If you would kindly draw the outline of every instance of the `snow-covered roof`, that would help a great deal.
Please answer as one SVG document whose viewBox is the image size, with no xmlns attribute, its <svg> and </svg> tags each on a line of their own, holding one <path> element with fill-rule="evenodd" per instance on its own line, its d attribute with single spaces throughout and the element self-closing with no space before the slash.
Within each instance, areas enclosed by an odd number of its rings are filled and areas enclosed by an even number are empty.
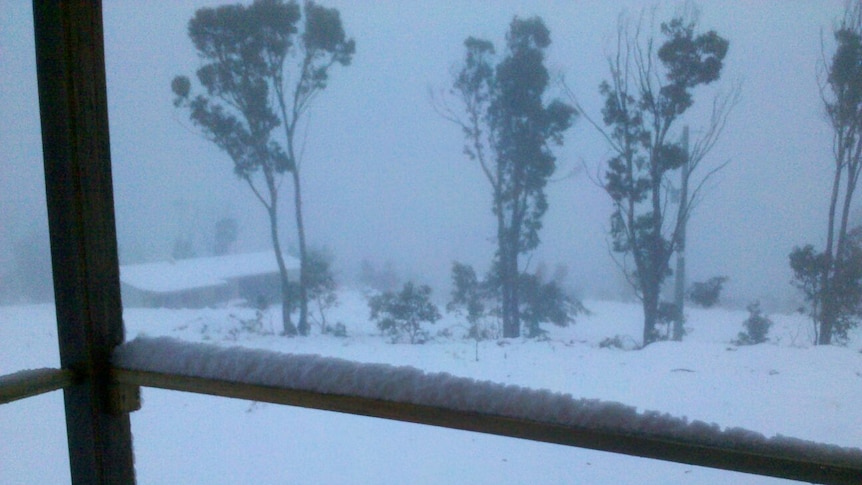
<svg viewBox="0 0 862 485">
<path fill-rule="evenodd" d="M 185 259 L 172 261 L 127 265 L 120 266 L 120 278 L 123 283 L 136 288 L 152 292 L 164 293 L 203 288 L 223 286 L 231 279 L 274 273 L 279 271 L 274 251 L 261 252 Z M 283 255 L 288 270 L 298 270 L 299 261 L 291 256 Z"/>
</svg>

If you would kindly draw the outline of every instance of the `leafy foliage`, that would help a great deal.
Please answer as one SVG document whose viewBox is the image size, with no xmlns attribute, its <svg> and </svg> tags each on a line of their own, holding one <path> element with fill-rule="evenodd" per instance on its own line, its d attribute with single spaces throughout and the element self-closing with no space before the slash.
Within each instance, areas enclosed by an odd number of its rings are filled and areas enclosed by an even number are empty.
<svg viewBox="0 0 862 485">
<path fill-rule="evenodd" d="M 546 282 L 544 272 L 541 268 L 532 274 L 526 273 L 519 275 L 520 306 L 519 311 L 528 338 L 541 337 L 547 333 L 541 326 L 544 322 L 564 327 L 575 322 L 575 316 L 588 312 L 581 302 L 567 294 L 562 287 L 564 272 L 560 272 L 552 279 Z M 455 262 L 452 269 L 453 288 L 450 302 L 447 305 L 447 311 L 465 314 L 470 325 L 470 337 L 479 340 L 497 337 L 492 327 L 487 324 L 487 319 L 500 315 L 501 296 L 501 283 L 495 267 L 483 281 L 478 279 L 473 268 L 467 265 Z"/>
<path fill-rule="evenodd" d="M 617 57 L 611 59 L 611 80 L 602 82 L 598 90 L 604 98 L 603 121 L 607 128 L 604 132 L 615 154 L 607 162 L 604 187 L 614 204 L 610 229 L 613 250 L 634 262 L 633 268 L 621 263 L 628 279 L 640 296 L 644 307 L 644 346 L 659 337 L 655 327 L 660 316 L 659 297 L 662 284 L 670 273 L 669 261 L 679 239 L 681 223 L 688 217 L 687 200 L 674 219 L 667 212 L 668 175 L 684 166 L 690 157 L 681 145 L 670 138 L 671 128 L 693 104 L 693 88 L 713 82 L 719 78 L 729 42 L 712 31 L 695 35 L 696 21 L 678 17 L 660 25 L 664 40 L 655 52 L 652 39 L 641 45 L 636 33 L 633 39 L 621 23 L 619 34 L 620 50 Z"/>
<path fill-rule="evenodd" d="M 704 308 L 710 308 L 714 306 L 718 303 L 723 286 L 727 282 L 728 278 L 724 276 L 715 276 L 704 282 L 694 282 L 689 290 L 688 297 L 694 303 Z"/>
<path fill-rule="evenodd" d="M 349 65 L 355 50 L 355 41 L 346 39 L 338 11 L 321 7 L 310 1 L 305 1 L 302 10 L 295 1 L 257 0 L 249 6 L 233 5 L 199 9 L 189 23 L 188 33 L 203 64 L 195 73 L 205 92 L 194 95 L 190 79 L 184 75 L 173 78 L 171 88 L 175 96 L 174 105 L 187 110 L 191 120 L 207 138 L 228 154 L 234 164 L 234 173 L 247 184 L 268 212 L 274 249 L 279 265 L 282 288 L 284 334 L 308 334 L 307 313 L 307 262 L 301 207 L 299 167 L 294 145 L 294 135 L 299 120 L 317 94 L 327 86 L 329 68 L 334 64 Z M 277 213 L 280 177 L 289 172 L 293 182 L 300 255 L 299 327 L 294 327 L 290 319 L 290 295 L 288 278 L 279 243 Z M 295 72 L 285 75 L 286 61 L 289 57 L 297 60 Z M 275 128 L 284 128 L 284 138 L 275 135 Z M 305 22 L 300 30 L 303 13 Z"/>
<path fill-rule="evenodd" d="M 856 187 L 862 171 L 862 1 L 857 0 L 846 4 L 844 18 L 836 27 L 834 35 L 837 46 L 830 63 L 824 56 L 823 61 L 826 79 L 820 79 L 820 93 L 833 133 L 833 152 L 834 176 L 829 205 L 826 244 L 822 253 L 815 252 L 811 245 L 794 249 L 790 256 L 790 263 L 794 273 L 794 284 L 804 293 L 815 328 L 815 344 L 832 344 L 833 337 L 840 341 L 846 340 L 848 329 L 856 326 L 859 315 L 860 296 L 859 229 L 849 231 L 849 216 Z"/>
<path fill-rule="evenodd" d="M 469 325 L 468 337 L 478 341 L 499 337 L 498 330 L 494 324 L 488 321 L 493 317 L 492 312 L 498 316 L 498 304 L 495 291 L 484 281 L 478 279 L 474 270 L 471 266 L 457 262 L 453 262 L 452 271 L 452 279 L 453 287 L 450 301 L 446 307 L 447 312 L 461 314 L 465 314 Z"/>
<path fill-rule="evenodd" d="M 661 301 L 657 309 L 656 321 L 650 341 L 666 341 L 670 339 L 673 326 L 675 322 L 685 323 L 685 317 L 680 308 L 675 303 L 666 301 Z M 683 337 L 685 333 L 685 329 L 683 326 Z"/>
<path fill-rule="evenodd" d="M 846 342 L 849 330 L 856 327 L 862 317 L 862 228 L 856 228 L 849 234 L 842 253 L 832 263 L 825 253 L 817 253 L 811 245 L 795 248 L 790 255 L 790 264 L 794 273 L 793 284 L 802 292 L 808 307 L 808 312 L 815 324 L 822 324 L 824 304 L 828 301 L 831 306 L 829 315 L 833 319 L 830 337 L 840 342 Z M 830 276 L 828 286 L 824 286 L 824 275 L 827 271 Z"/>
<path fill-rule="evenodd" d="M 386 292 L 373 297 L 368 301 L 371 312 L 370 318 L 376 322 L 379 329 L 390 336 L 394 342 L 400 340 L 406 336 L 410 344 L 425 343 L 429 337 L 428 333 L 421 325 L 426 322 L 434 323 L 441 318 L 438 308 L 430 300 L 431 288 L 426 285 L 416 286 L 411 282 L 407 282 L 400 292 Z"/>
<path fill-rule="evenodd" d="M 733 342 L 738 345 L 755 345 L 768 341 L 768 332 L 773 323 L 767 316 L 763 315 L 759 302 L 755 302 L 748 305 L 749 316 L 743 323 L 745 331 L 739 333 L 737 339 Z"/>
<path fill-rule="evenodd" d="M 521 316 L 529 338 L 543 337 L 548 332 L 541 328 L 541 323 L 549 323 L 562 327 L 575 323 L 574 316 L 586 312 L 581 302 L 569 296 L 562 288 L 559 282 L 555 280 L 545 281 L 539 272 L 532 274 L 522 274 L 520 279 L 521 303 Z"/>
<path fill-rule="evenodd" d="M 548 204 L 544 189 L 556 166 L 556 157 L 549 147 L 563 143 L 563 134 L 571 124 L 575 115 L 574 108 L 558 100 L 545 104 L 544 95 L 549 85 L 550 76 L 544 64 L 545 49 L 550 45 L 550 32 L 539 17 L 522 19 L 515 17 L 506 36 L 506 50 L 503 58 L 494 66 L 495 48 L 490 41 L 470 37 L 465 42 L 466 56 L 453 84 L 452 93 L 463 103 L 466 119 L 449 112 L 445 116 L 462 126 L 465 137 L 464 151 L 471 160 L 478 161 L 492 188 L 493 198 L 492 210 L 497 219 L 497 249 L 496 254 L 501 286 L 501 311 L 504 337 L 516 337 L 520 335 L 518 255 L 536 249 L 540 241 L 538 235 Z"/>
<path fill-rule="evenodd" d="M 337 292 L 338 286 L 331 268 L 332 256 L 328 253 L 321 250 L 310 250 L 307 256 L 307 278 L 308 299 L 316 303 L 318 312 L 320 319 L 321 333 L 328 333 L 331 329 L 326 320 L 326 310 L 338 305 Z"/>
</svg>

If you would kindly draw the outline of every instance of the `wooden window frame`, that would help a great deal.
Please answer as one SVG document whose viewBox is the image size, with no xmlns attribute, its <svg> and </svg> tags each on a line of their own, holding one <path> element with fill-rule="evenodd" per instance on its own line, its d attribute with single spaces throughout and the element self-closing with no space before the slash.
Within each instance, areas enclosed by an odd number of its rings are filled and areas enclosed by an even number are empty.
<svg viewBox="0 0 862 485">
<path fill-rule="evenodd" d="M 127 484 L 135 482 L 129 413 L 139 407 L 138 386 L 145 386 L 306 407 L 580 447 L 722 469 L 822 483 L 862 483 L 862 464 L 842 465 L 811 461 L 802 454 L 785 456 L 749 449 L 702 446 L 624 433 L 582 429 L 448 409 L 349 396 L 341 396 L 174 375 L 112 368 L 111 352 L 124 341 L 112 185 L 101 1 L 47 1 L 33 0 L 34 24 L 47 201 L 61 369 L 38 369 L 0 377 L 0 404 L 63 388 L 72 484 Z"/>
</svg>

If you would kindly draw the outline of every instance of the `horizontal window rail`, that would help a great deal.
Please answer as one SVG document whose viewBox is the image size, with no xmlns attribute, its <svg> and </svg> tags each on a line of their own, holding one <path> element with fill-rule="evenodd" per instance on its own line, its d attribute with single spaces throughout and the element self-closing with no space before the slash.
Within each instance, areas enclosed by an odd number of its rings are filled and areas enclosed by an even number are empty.
<svg viewBox="0 0 862 485">
<path fill-rule="evenodd" d="M 766 438 L 755 432 L 737 429 L 721 431 L 718 427 L 657 413 L 636 413 L 633 408 L 616 403 L 575 399 L 568 395 L 455 377 L 447 374 L 429 374 L 416 369 L 378 364 L 360 364 L 338 359 L 188 343 L 165 338 L 137 339 L 115 352 L 114 383 L 167 389 L 346 413 L 545 442 L 729 470 L 819 483 L 862 484 L 862 451 L 789 438 Z"/>
<path fill-rule="evenodd" d="M 6 375 L 0 376 L 0 404 L 4 404 L 18 400 L 70 387 L 75 383 L 75 375 L 71 370 L 47 368 L 24 370 Z"/>
</svg>

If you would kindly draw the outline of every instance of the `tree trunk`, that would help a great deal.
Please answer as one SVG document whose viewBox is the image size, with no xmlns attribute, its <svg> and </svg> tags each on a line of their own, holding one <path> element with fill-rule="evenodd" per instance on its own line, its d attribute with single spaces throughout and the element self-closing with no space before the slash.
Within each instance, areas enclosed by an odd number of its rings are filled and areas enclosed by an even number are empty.
<svg viewBox="0 0 862 485">
<path fill-rule="evenodd" d="M 819 317 L 820 323 L 820 330 L 815 345 L 831 345 L 832 330 L 835 318 L 834 305 L 834 300 L 831 289 L 834 272 L 835 258 L 833 253 L 834 245 L 835 218 L 843 168 L 842 162 L 844 150 L 839 148 L 838 158 L 831 196 L 828 217 L 828 228 L 826 248 L 824 252 L 826 259 L 821 280 L 820 305 L 821 309 Z"/>
<path fill-rule="evenodd" d="M 298 326 L 299 334 L 304 336 L 309 334 L 308 314 L 307 275 L 307 252 L 304 225 L 302 214 L 302 200 L 298 167 L 294 166 L 294 170 L 291 171 L 294 185 L 295 212 L 298 240 L 300 261 L 299 296 L 299 308 L 300 312 Z"/>
<path fill-rule="evenodd" d="M 297 331 L 291 320 L 290 310 L 291 297 L 289 289 L 289 280 L 286 266 L 280 244 L 278 235 L 277 214 L 277 187 L 275 183 L 273 175 L 268 172 L 264 173 L 270 195 L 270 205 L 266 206 L 270 218 L 271 234 L 272 241 L 278 267 L 281 286 L 282 304 L 282 313 L 283 335 L 288 336 L 292 336 L 296 335 Z"/>
<path fill-rule="evenodd" d="M 278 239 L 276 211 L 273 207 L 269 211 L 271 226 L 271 231 L 274 249 L 278 266 L 281 286 L 283 335 L 290 336 L 295 336 L 298 332 L 291 320 L 291 297 L 289 287 L 289 280 L 286 266 Z"/>
<path fill-rule="evenodd" d="M 520 314 L 519 297 L 520 291 L 519 283 L 520 283 L 518 263 L 517 232 L 513 237 L 514 241 L 510 239 L 510 245 L 509 268 L 508 272 L 511 297 L 509 302 L 510 306 L 510 315 L 511 319 L 510 324 L 509 338 L 515 338 L 520 337 L 521 332 L 520 321 Z"/>
<path fill-rule="evenodd" d="M 653 279 L 643 290 L 643 298 L 642 302 L 644 314 L 643 343 L 643 348 L 656 340 L 656 326 L 658 314 L 659 298 L 659 285 L 655 284 Z"/>
<path fill-rule="evenodd" d="M 662 269 L 667 264 L 672 253 L 665 251 L 662 230 L 663 214 L 662 209 L 661 186 L 663 179 L 663 173 L 658 169 L 659 156 L 654 152 L 651 156 L 651 187 L 652 210 L 651 233 L 647 245 L 647 253 L 646 270 L 639 276 L 641 280 L 643 289 L 644 321 L 644 346 L 655 341 L 657 336 L 655 328 L 657 320 L 661 286 L 664 278 Z"/>
<path fill-rule="evenodd" d="M 510 235 L 503 228 L 500 232 L 499 248 L 500 258 L 499 264 L 501 291 L 501 305 L 503 325 L 503 338 L 516 338 L 520 336 L 520 328 L 517 292 L 518 281 L 517 262 L 517 246 L 513 246 Z"/>
</svg>

